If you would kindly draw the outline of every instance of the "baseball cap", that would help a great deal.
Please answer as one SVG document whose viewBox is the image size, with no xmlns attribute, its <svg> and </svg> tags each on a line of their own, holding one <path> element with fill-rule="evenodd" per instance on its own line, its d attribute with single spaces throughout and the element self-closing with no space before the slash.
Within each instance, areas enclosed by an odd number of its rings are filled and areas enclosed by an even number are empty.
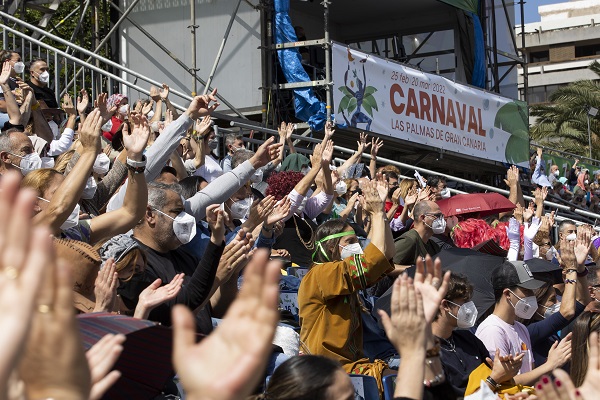
<svg viewBox="0 0 600 400">
<path fill-rule="evenodd" d="M 525 289 L 536 290 L 543 286 L 545 282 L 533 278 L 533 276 L 526 262 L 520 261 L 505 261 L 502 265 L 495 270 L 492 275 L 492 284 L 494 289 L 497 290 L 517 286 Z"/>
</svg>

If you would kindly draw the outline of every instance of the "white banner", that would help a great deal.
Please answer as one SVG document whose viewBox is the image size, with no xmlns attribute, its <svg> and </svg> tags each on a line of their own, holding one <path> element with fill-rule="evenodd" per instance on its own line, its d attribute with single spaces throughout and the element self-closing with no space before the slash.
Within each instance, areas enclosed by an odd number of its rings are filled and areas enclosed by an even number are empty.
<svg viewBox="0 0 600 400">
<path fill-rule="evenodd" d="M 414 69 L 334 43 L 332 55 L 334 88 L 333 95 L 336 123 L 480 158 L 526 166 L 529 155 L 528 115 L 525 103 L 456 83 L 443 77 Z"/>
</svg>

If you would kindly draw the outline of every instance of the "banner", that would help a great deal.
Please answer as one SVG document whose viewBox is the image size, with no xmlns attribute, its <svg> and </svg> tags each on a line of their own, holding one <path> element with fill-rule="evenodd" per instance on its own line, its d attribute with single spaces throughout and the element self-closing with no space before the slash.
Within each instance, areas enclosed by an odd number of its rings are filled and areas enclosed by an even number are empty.
<svg viewBox="0 0 600 400">
<path fill-rule="evenodd" d="M 334 42 L 332 53 L 334 90 L 333 97 L 336 123 L 471 156 L 528 167 L 529 150 L 528 113 L 526 103 L 506 98 L 455 82 L 440 76 L 419 71 L 379 57 L 354 50 Z"/>
</svg>

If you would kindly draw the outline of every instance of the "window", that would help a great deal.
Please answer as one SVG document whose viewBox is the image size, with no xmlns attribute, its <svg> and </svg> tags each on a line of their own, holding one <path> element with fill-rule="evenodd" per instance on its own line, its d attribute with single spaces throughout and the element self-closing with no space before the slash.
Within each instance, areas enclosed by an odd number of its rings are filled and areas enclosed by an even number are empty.
<svg viewBox="0 0 600 400">
<path fill-rule="evenodd" d="M 549 61 L 549 53 L 548 49 L 543 51 L 532 52 L 529 54 L 530 58 L 530 63 L 536 63 L 545 62 Z"/>
<path fill-rule="evenodd" d="M 590 45 L 580 46 L 576 46 L 575 49 L 575 57 L 578 58 L 588 57 L 600 55 L 600 44 L 592 44 Z"/>
<path fill-rule="evenodd" d="M 564 85 L 553 84 L 555 85 L 540 86 L 532 87 L 528 87 L 528 100 L 529 104 L 533 104 L 546 103 L 550 102 L 550 98 L 553 93 L 557 90 Z M 523 91 L 524 90 L 520 89 L 521 96 L 523 96 Z"/>
</svg>

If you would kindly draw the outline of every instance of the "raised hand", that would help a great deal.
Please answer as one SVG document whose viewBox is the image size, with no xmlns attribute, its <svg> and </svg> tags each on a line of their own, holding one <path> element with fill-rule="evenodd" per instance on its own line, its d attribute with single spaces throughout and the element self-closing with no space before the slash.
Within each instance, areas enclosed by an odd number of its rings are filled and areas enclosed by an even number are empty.
<svg viewBox="0 0 600 400">
<path fill-rule="evenodd" d="M 225 232 L 226 224 L 229 219 L 228 215 L 225 211 L 221 210 L 219 204 L 214 204 L 208 206 L 206 210 L 206 219 L 211 231 L 211 237 L 215 240 L 214 244 L 220 245 L 223 241 L 225 237 Z"/>
<path fill-rule="evenodd" d="M 278 133 L 280 138 L 280 140 L 285 141 L 289 140 L 295 129 L 295 124 L 291 123 L 287 123 L 287 124 L 283 121 L 278 129 Z"/>
<path fill-rule="evenodd" d="M 100 400 L 104 395 L 118 380 L 121 376 L 121 372 L 115 370 L 111 371 L 115 363 L 123 351 L 123 344 L 127 338 L 121 334 L 116 335 L 112 334 L 107 334 L 95 344 L 86 352 L 86 356 L 91 375 L 92 386 L 89 400 Z"/>
<path fill-rule="evenodd" d="M 196 120 L 207 115 L 210 115 L 220 104 L 215 97 L 217 93 L 217 89 L 214 89 L 210 94 L 206 95 L 198 96 L 194 97 L 186 112 L 191 119 Z"/>
<path fill-rule="evenodd" d="M 83 348 L 73 306 L 73 285 L 70 272 L 71 266 L 62 261 L 56 262 L 53 256 L 43 265 L 43 285 L 37 293 L 37 312 L 34 317 L 25 353 L 20 363 L 19 374 L 26 386 L 27 398 L 34 399 L 87 399 L 91 389 L 91 379 L 89 367 Z"/>
<path fill-rule="evenodd" d="M 210 116 L 206 115 L 201 119 L 197 120 L 195 126 L 195 130 L 200 139 L 202 139 L 209 133 L 212 126 L 212 120 Z"/>
<path fill-rule="evenodd" d="M 373 137 L 371 143 L 371 157 L 376 157 L 380 148 L 382 147 L 384 143 L 381 139 Z"/>
<path fill-rule="evenodd" d="M 278 222 L 283 220 L 289 215 L 291 207 L 291 202 L 288 196 L 284 196 L 284 198 L 275 206 L 265 222 L 267 225 L 271 226 Z"/>
<path fill-rule="evenodd" d="M 329 120 L 330 121 L 327 121 L 325 125 L 325 129 L 324 142 L 331 138 L 334 135 L 335 131 L 335 127 L 333 121 Z"/>
<path fill-rule="evenodd" d="M 30 331 L 36 307 L 37 296 L 44 276 L 44 271 L 55 262 L 50 232 L 46 227 L 40 226 L 35 227 L 31 222 L 31 213 L 36 198 L 33 191 L 19 189 L 21 178 L 17 173 L 9 172 L 3 175 L 0 181 L 0 218 L 3 222 L 0 226 L 0 323 L 2 327 L 0 331 L 0 346 L 2 353 L 0 360 L 0 386 L 6 389 L 8 379 L 13 369 L 17 366 L 19 357 L 23 354 L 24 347 Z"/>
<path fill-rule="evenodd" d="M 154 105 L 154 100 L 150 99 L 150 100 L 147 104 L 142 107 L 141 112 L 144 115 L 148 115 L 152 109 Z"/>
<path fill-rule="evenodd" d="M 577 269 L 577 259 L 575 253 L 575 245 L 576 241 L 570 241 L 563 238 L 560 243 L 560 260 L 561 266 L 563 270 L 570 269 Z"/>
<path fill-rule="evenodd" d="M 332 141 L 328 140 L 325 144 L 325 141 L 323 145 L 323 150 L 321 160 L 321 164 L 323 168 L 327 167 L 328 168 L 331 163 L 333 155 L 333 148 L 334 146 Z"/>
<path fill-rule="evenodd" d="M 129 126 L 125 124 L 122 131 L 123 135 L 123 142 L 124 146 L 127 151 L 127 157 L 135 161 L 141 161 L 143 156 L 143 152 L 145 149 L 151 132 L 146 115 L 132 115 L 130 119 L 133 126 L 132 132 L 129 132 Z"/>
<path fill-rule="evenodd" d="M 507 186 L 512 187 L 516 186 L 519 180 L 519 172 L 517 167 L 513 165 L 507 171 L 507 177 L 504 181 Z"/>
<path fill-rule="evenodd" d="M 279 316 L 277 308 L 279 291 L 279 264 L 275 263 L 267 264 L 268 254 L 265 250 L 258 250 L 244 272 L 244 282 L 237 298 L 230 307 L 222 322 L 211 335 L 196 345 L 196 333 L 193 315 L 186 307 L 178 305 L 173 310 L 173 327 L 174 333 L 173 362 L 187 396 L 191 399 L 200 398 L 217 398 L 222 400 L 239 399 L 245 398 L 252 393 L 262 376 L 272 349 L 272 341 Z M 252 340 L 248 341 L 248 332 L 252 332 Z"/>
<path fill-rule="evenodd" d="M 276 204 L 276 199 L 272 196 L 268 196 L 261 200 L 255 200 L 252 205 L 250 209 L 249 215 L 247 221 L 243 225 L 250 232 L 267 220 L 267 218 L 272 212 Z"/>
<path fill-rule="evenodd" d="M 12 69 L 12 67 L 10 63 L 10 61 L 5 61 L 2 67 L 2 70 L 0 74 L 0 85 L 4 85 L 7 84 L 8 80 L 9 80 Z"/>
<path fill-rule="evenodd" d="M 525 209 L 523 209 L 523 222 L 529 222 L 535 213 L 534 203 L 532 202 L 530 202 L 528 207 Z"/>
<path fill-rule="evenodd" d="M 386 200 L 389 192 L 389 183 L 386 178 L 385 174 L 378 173 L 376 176 L 375 181 L 377 184 L 377 190 L 384 204 Z"/>
<path fill-rule="evenodd" d="M 418 200 L 418 194 L 416 188 L 411 188 L 413 189 L 410 189 L 407 195 L 404 200 L 405 204 L 405 207 L 412 207 Z"/>
<path fill-rule="evenodd" d="M 431 190 L 432 189 L 428 186 L 423 189 L 422 188 L 418 194 L 417 199 L 418 202 L 429 199 L 432 194 Z"/>
<path fill-rule="evenodd" d="M 161 98 L 158 90 L 153 84 L 150 89 L 150 93 L 149 94 L 150 98 L 156 102 Z"/>
<path fill-rule="evenodd" d="M 246 266 L 252 255 L 252 248 L 254 245 L 254 241 L 251 233 L 246 233 L 246 229 L 241 228 L 236 236 L 230 243 L 226 245 L 219 263 L 216 278 L 219 282 L 223 283 L 228 281 L 233 276 Z"/>
<path fill-rule="evenodd" d="M 311 163 L 311 167 L 314 169 L 319 169 L 321 166 L 322 155 L 324 150 L 324 146 L 323 143 L 320 143 L 314 146 L 313 153 L 310 158 Z"/>
<path fill-rule="evenodd" d="M 130 114 L 137 114 L 141 113 L 143 105 L 142 101 L 138 99 L 135 103 L 135 107 L 134 108 L 131 112 Z"/>
<path fill-rule="evenodd" d="M 117 109 L 117 106 L 115 105 L 109 110 L 107 104 L 108 95 L 105 93 L 101 93 L 97 98 L 95 103 L 97 108 L 100 112 L 102 119 L 102 125 L 112 117 Z"/>
<path fill-rule="evenodd" d="M 362 190 L 361 204 L 363 208 L 366 212 L 370 214 L 374 214 L 382 211 L 384 206 L 384 200 L 382 200 L 377 188 L 378 182 L 372 181 L 364 184 Z"/>
<path fill-rule="evenodd" d="M 589 229 L 585 226 L 579 226 L 577 230 L 577 238 L 575 242 L 574 251 L 578 266 L 583 267 L 588 256 L 590 248 L 592 235 Z"/>
<path fill-rule="evenodd" d="M 270 162 L 278 158 L 282 149 L 283 144 L 279 143 L 274 143 L 275 139 L 274 137 L 270 137 L 258 148 L 255 154 L 249 159 L 254 169 L 260 168 L 266 165 Z"/>
<path fill-rule="evenodd" d="M 363 154 L 366 149 L 371 145 L 371 142 L 367 143 L 368 136 L 363 132 L 362 131 L 359 135 L 359 141 L 357 141 L 357 151 L 359 154 Z"/>
<path fill-rule="evenodd" d="M 73 104 L 71 96 L 67 93 L 65 93 L 64 97 L 63 95 L 63 100 L 61 104 L 61 107 L 70 117 L 71 115 L 75 116 L 76 114 L 75 108 Z"/>
<path fill-rule="evenodd" d="M 162 89 L 160 91 L 160 99 L 164 100 L 163 101 L 168 99 L 169 93 L 169 87 L 167 84 L 163 83 L 162 85 Z M 216 89 L 215 89 L 212 94 L 215 95 L 216 95 Z"/>
<path fill-rule="evenodd" d="M 549 351 L 547 361 L 554 369 L 558 368 L 562 366 L 571 359 L 572 346 L 571 345 L 572 332 L 571 332 L 559 342 L 557 341 L 553 344 Z"/>
<path fill-rule="evenodd" d="M 135 310 L 134 317 L 141 319 L 147 319 L 151 311 L 158 306 L 163 303 L 173 299 L 177 296 L 181 289 L 184 281 L 184 272 L 176 275 L 168 284 L 161 286 L 162 282 L 161 279 L 157 279 L 139 294 L 139 300 Z"/>
<path fill-rule="evenodd" d="M 173 114 L 171 110 L 166 110 L 165 115 L 164 127 L 163 130 L 170 125 L 173 121 Z"/>
<path fill-rule="evenodd" d="M 500 350 L 497 348 L 493 362 L 489 357 L 485 358 L 487 363 L 492 366 L 492 371 L 490 375 L 495 382 L 504 382 L 509 380 L 519 373 L 525 353 L 519 353 L 515 355 L 510 354 L 506 355 L 500 355 Z"/>
<path fill-rule="evenodd" d="M 112 312 L 115 308 L 117 297 L 117 289 L 119 284 L 118 275 L 116 271 L 116 264 L 113 258 L 109 258 L 106 262 L 103 267 L 98 273 L 95 283 L 94 291 L 96 303 L 93 312 Z"/>
<path fill-rule="evenodd" d="M 89 104 L 89 96 L 86 90 L 87 89 L 81 89 L 80 94 L 77 98 L 77 110 L 79 115 L 85 115 L 85 112 Z"/>
<path fill-rule="evenodd" d="M 431 324 L 438 312 L 439 306 L 445 295 L 448 289 L 451 272 L 447 271 L 442 277 L 442 264 L 438 257 L 434 262 L 428 254 L 425 259 L 419 258 L 416 263 L 416 272 L 414 277 L 415 287 L 422 293 L 424 310 L 427 323 Z"/>
<path fill-rule="evenodd" d="M 94 109 L 88 116 L 82 124 L 79 124 L 79 141 L 84 149 L 95 151 L 97 154 L 100 150 L 100 145 L 101 127 L 103 124 L 101 113 L 98 109 Z"/>
</svg>

